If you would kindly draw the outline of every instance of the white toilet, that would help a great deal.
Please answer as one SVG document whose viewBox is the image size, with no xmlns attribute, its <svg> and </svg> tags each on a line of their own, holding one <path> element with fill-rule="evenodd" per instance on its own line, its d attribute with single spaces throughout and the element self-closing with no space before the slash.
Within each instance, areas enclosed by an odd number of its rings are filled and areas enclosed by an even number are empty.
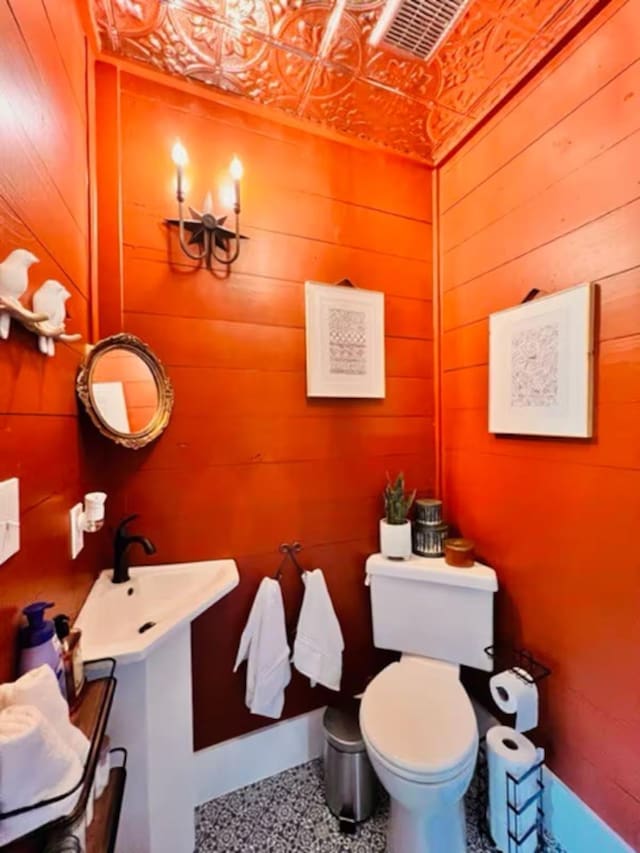
<svg viewBox="0 0 640 853">
<path fill-rule="evenodd" d="M 493 659 L 484 650 L 493 643 L 493 599 L 498 586 L 494 570 L 477 563 L 470 569 L 451 568 L 440 558 L 413 557 L 405 561 L 391 561 L 378 554 L 367 559 L 366 570 L 371 593 L 374 646 L 403 652 L 401 660 L 386 667 L 368 685 L 361 701 L 360 722 L 364 742 L 373 767 L 392 800 L 387 849 L 390 853 L 465 853 L 466 839 L 463 798 L 474 772 L 478 746 L 477 721 L 469 698 L 459 679 L 459 664 L 490 671 Z"/>
</svg>

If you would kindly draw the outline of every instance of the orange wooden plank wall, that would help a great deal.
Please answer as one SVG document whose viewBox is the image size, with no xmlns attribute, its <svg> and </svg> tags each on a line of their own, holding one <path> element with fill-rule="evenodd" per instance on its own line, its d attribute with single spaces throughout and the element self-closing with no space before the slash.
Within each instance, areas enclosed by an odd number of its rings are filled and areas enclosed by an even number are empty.
<svg viewBox="0 0 640 853">
<path fill-rule="evenodd" d="M 141 512 L 140 528 L 156 542 L 160 562 L 235 557 L 240 567 L 241 587 L 200 619 L 193 630 L 195 738 L 198 749 L 265 724 L 267 719 L 250 716 L 244 706 L 245 673 L 231 673 L 239 638 L 260 579 L 277 568 L 279 543 L 301 540 L 305 567 L 323 566 L 347 642 L 344 687 L 358 689 L 375 669 L 363 568 L 365 556 L 377 548 L 377 529 L 385 471 L 404 470 L 410 484 L 429 494 L 433 489 L 432 262 L 430 172 L 425 168 L 382 153 L 358 149 L 259 118 L 196 96 L 123 74 L 121 78 L 123 254 L 123 328 L 149 341 L 166 365 L 177 395 L 174 415 L 165 436 L 147 452 L 117 454 L 123 485 L 122 511 Z M 347 276 L 360 286 L 386 292 L 388 393 L 385 401 L 307 400 L 305 394 L 304 279 L 333 282 Z M 197 269 L 183 258 L 174 238 L 168 240 L 163 218 L 175 215 L 174 172 L 169 150 L 178 135 L 190 152 L 188 201 L 198 208 L 210 188 L 217 203 L 217 182 L 235 152 L 245 163 L 242 226 L 249 239 L 228 278 Z M 285 717 L 325 704 L 328 695 L 296 678 L 287 693 Z M 295 613 L 302 585 L 287 571 L 284 593 L 289 614 Z"/>
<path fill-rule="evenodd" d="M 0 106 L 0 261 L 15 247 L 26 247 L 41 260 L 30 271 L 30 293 L 49 277 L 61 280 L 73 295 L 68 304 L 72 330 L 81 332 L 86 342 L 89 332 L 89 282 L 86 56 L 85 38 L 72 4 L 52 0 L 25 3 L 12 0 L 0 1 Z M 15 631 L 20 607 L 41 597 L 55 601 L 59 608 L 74 614 L 90 584 L 99 543 L 88 538 L 85 553 L 73 564 L 69 557 L 67 510 L 89 489 L 99 486 L 99 477 L 93 477 L 84 452 L 89 448 L 78 421 L 74 386 L 75 374 L 83 344 L 73 345 L 58 344 L 55 359 L 47 359 L 38 352 L 36 338 L 13 322 L 10 340 L 0 343 L 0 479 L 20 477 L 22 518 L 22 550 L 0 568 L 0 681 L 13 677 Z"/>
<path fill-rule="evenodd" d="M 632 756 L 640 755 L 640 681 L 638 677 L 640 560 L 636 543 L 640 513 L 640 115 L 640 0 L 613 3 L 511 101 L 439 173 L 442 328 L 442 400 L 445 499 L 448 517 L 477 542 L 480 554 L 498 570 L 501 587 L 498 612 L 500 637 L 524 643 L 554 668 L 542 694 L 542 718 L 550 747 L 550 765 L 568 785 L 636 848 L 640 847 L 640 769 Z M 494 437 L 487 432 L 487 314 L 519 303 L 532 286 L 551 292 L 589 279 L 599 283 L 595 435 L 590 441 Z"/>
</svg>

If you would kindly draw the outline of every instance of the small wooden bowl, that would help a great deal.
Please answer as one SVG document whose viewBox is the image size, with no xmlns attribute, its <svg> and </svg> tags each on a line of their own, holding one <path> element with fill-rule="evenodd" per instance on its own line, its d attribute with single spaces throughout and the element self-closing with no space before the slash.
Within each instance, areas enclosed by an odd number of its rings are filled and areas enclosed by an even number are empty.
<svg viewBox="0 0 640 853">
<path fill-rule="evenodd" d="M 444 540 L 444 558 L 446 563 L 451 566 L 461 568 L 468 568 L 474 566 L 474 543 L 470 540 L 462 538 L 449 538 Z"/>
</svg>

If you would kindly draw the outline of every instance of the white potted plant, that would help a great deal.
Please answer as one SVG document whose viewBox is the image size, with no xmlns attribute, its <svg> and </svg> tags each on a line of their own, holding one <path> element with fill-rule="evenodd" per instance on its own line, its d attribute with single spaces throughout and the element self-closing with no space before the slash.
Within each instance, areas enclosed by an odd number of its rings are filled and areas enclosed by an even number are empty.
<svg viewBox="0 0 640 853">
<path fill-rule="evenodd" d="M 408 518 L 408 514 L 416 495 L 416 489 L 409 495 L 405 494 L 404 474 L 400 472 L 393 483 L 387 474 L 387 484 L 384 491 L 385 518 L 380 520 L 380 546 L 382 555 L 391 559 L 406 559 L 411 557 L 412 549 L 411 524 Z"/>
</svg>

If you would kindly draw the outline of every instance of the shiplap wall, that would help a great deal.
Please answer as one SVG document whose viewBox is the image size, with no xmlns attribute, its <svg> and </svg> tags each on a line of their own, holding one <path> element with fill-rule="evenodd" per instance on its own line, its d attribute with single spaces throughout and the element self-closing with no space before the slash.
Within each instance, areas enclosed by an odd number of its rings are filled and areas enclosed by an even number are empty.
<svg viewBox="0 0 640 853">
<path fill-rule="evenodd" d="M 376 667 L 363 571 L 365 556 L 378 548 L 377 530 L 385 472 L 404 470 L 408 484 L 430 494 L 434 478 L 431 183 L 430 170 L 395 157 L 334 142 L 125 74 L 121 81 L 124 288 L 123 327 L 147 340 L 164 360 L 175 387 L 176 403 L 171 424 L 160 442 L 141 456 L 122 455 L 122 510 L 142 513 L 140 526 L 157 544 L 159 562 L 234 556 L 241 570 L 241 587 L 197 621 L 194 630 L 195 745 L 202 748 L 269 722 L 249 715 L 244 706 L 244 673 L 231 673 L 239 638 L 261 576 L 276 571 L 280 542 L 301 540 L 303 565 L 323 567 L 346 638 L 344 689 L 361 689 Z M 306 400 L 305 389 L 304 280 L 337 281 L 346 276 L 359 286 L 386 292 L 387 399 L 383 400 Z M 234 151 L 244 162 L 242 229 L 249 237 L 228 279 L 187 263 L 162 221 L 175 212 L 174 173 L 169 150 L 178 135 L 189 151 L 189 202 L 199 208 L 208 189 L 214 190 Z M 296 677 L 287 692 L 286 716 L 326 704 L 328 694 Z M 300 601 L 301 583 L 291 571 L 284 580 L 287 611 L 293 619 Z"/>
<path fill-rule="evenodd" d="M 1 48 L 0 53 L 0 261 L 15 247 L 26 247 L 41 260 L 30 271 L 30 294 L 47 278 L 59 279 L 71 291 L 69 331 L 79 331 L 86 342 L 89 334 L 89 257 L 86 74 L 86 41 L 73 3 L 2 0 L 0 7 Z M 73 564 L 69 557 L 68 509 L 89 489 L 100 486 L 100 473 L 96 471 L 76 412 L 75 375 L 83 344 L 57 344 L 55 360 L 43 357 L 37 349 L 37 339 L 14 322 L 9 342 L 0 341 L 0 479 L 20 477 L 22 551 L 0 567 L 0 681 L 14 676 L 15 631 L 21 607 L 36 599 L 54 600 L 58 609 L 74 615 L 92 581 L 101 542 L 89 536 L 84 554 Z"/>
<path fill-rule="evenodd" d="M 635 847 L 640 846 L 640 771 L 632 756 L 640 753 L 640 682 L 637 677 L 640 642 L 640 556 L 634 545 L 640 517 L 640 29 L 640 1 L 612 2 L 573 42 L 440 171 L 443 434 L 446 502 L 449 515 L 478 544 L 479 552 L 499 571 L 499 636 L 525 644 L 553 667 L 553 676 L 543 684 L 540 737 L 549 744 L 549 764 L 567 784 Z M 598 281 L 595 432 L 592 440 L 495 437 L 487 432 L 488 314 L 518 303 L 533 286 L 549 293 L 584 281 Z"/>
</svg>

